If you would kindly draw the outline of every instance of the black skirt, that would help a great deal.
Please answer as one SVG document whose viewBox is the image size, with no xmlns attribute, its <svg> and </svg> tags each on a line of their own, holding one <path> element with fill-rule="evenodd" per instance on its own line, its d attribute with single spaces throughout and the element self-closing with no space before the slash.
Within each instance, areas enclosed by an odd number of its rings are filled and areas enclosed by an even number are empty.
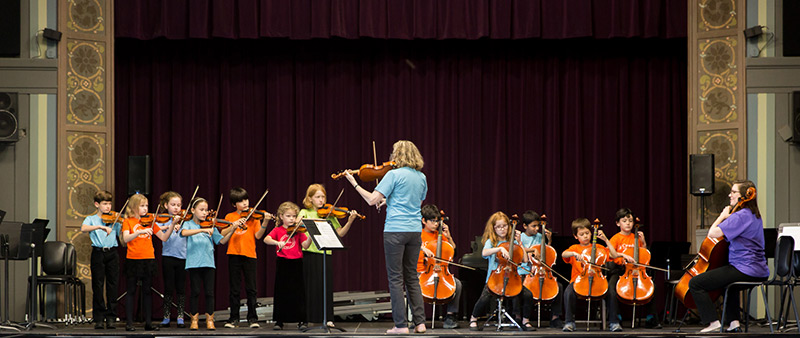
<svg viewBox="0 0 800 338">
<path fill-rule="evenodd" d="M 288 259 L 280 257 L 276 257 L 275 285 L 274 296 L 273 321 L 280 323 L 306 322 L 306 310 L 305 287 L 303 277 L 303 259 Z"/>
</svg>

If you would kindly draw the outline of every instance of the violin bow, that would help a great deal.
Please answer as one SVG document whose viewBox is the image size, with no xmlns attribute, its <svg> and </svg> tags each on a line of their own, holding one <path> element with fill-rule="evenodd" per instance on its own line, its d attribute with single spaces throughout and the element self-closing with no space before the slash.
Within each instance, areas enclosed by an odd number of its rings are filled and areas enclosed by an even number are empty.
<svg viewBox="0 0 800 338">
<path fill-rule="evenodd" d="M 374 139 L 372 142 L 373 154 L 374 165 L 377 167 L 377 164 L 376 147 Z M 380 212 L 380 201 L 376 204 L 376 208 L 377 212 Z M 380 183 L 380 179 L 377 179 L 376 177 L 376 186 Z"/>
<path fill-rule="evenodd" d="M 562 275 L 555 271 L 552 267 L 548 266 L 543 262 L 532 255 L 529 254 L 529 258 L 536 262 L 538 264 L 542 267 L 548 270 L 564 280 L 565 281 L 569 283 L 569 279 L 566 278 Z"/>
<path fill-rule="evenodd" d="M 448 263 L 448 265 L 453 265 L 462 268 L 464 268 L 472 270 L 477 270 L 476 268 L 451 261 L 435 257 L 427 257 L 425 258 L 430 259 L 444 263 Z"/>
<path fill-rule="evenodd" d="M 130 196 L 126 201 L 122 207 L 120 212 L 118 212 L 112 225 L 117 223 L 119 220 L 120 216 L 125 209 L 130 199 Z"/>
<path fill-rule="evenodd" d="M 221 193 L 217 208 L 215 211 L 216 214 L 212 218 L 212 226 L 216 226 L 216 221 L 218 215 L 219 217 L 219 210 L 221 206 L 221 203 L 224 197 L 224 193 Z"/>
<path fill-rule="evenodd" d="M 199 189 L 199 185 L 197 185 L 191 198 L 189 204 L 185 210 L 179 221 L 180 223 L 185 218 L 189 211 L 193 206 L 195 202 L 194 199 L 196 196 L 197 192 Z"/>
<path fill-rule="evenodd" d="M 269 188 L 268 190 L 267 188 L 259 200 L 256 204 L 251 210 L 245 219 L 245 223 L 251 217 L 256 210 L 257 208 L 269 192 Z"/>
</svg>

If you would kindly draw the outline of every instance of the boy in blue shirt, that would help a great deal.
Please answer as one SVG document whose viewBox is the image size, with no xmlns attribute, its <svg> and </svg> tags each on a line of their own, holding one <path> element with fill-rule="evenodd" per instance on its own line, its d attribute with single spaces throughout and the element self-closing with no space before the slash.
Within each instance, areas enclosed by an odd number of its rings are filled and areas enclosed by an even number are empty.
<svg viewBox="0 0 800 338">
<path fill-rule="evenodd" d="M 112 193 L 103 190 L 97 192 L 94 197 L 94 204 L 97 209 L 96 213 L 87 217 L 81 227 L 81 232 L 88 232 L 91 240 L 92 248 L 90 267 L 92 281 L 93 299 L 93 315 L 96 329 L 113 329 L 116 318 L 114 311 L 117 305 L 117 289 L 119 270 L 119 256 L 117 251 L 118 239 L 120 235 L 121 223 L 106 224 L 100 216 L 111 213 L 112 203 Z M 105 301 L 102 295 L 105 287 Z"/>
</svg>

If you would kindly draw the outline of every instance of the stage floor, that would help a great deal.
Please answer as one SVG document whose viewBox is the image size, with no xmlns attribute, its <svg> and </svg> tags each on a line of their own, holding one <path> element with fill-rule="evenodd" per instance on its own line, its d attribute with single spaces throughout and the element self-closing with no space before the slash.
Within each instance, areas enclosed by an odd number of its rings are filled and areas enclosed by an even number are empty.
<svg viewBox="0 0 800 338">
<path fill-rule="evenodd" d="M 65 327 L 60 324 L 56 330 L 37 328 L 31 331 L 19 333 L 7 330 L 0 330 L 0 336 L 20 336 L 35 337 L 58 336 L 112 336 L 127 337 L 160 336 L 170 337 L 179 336 L 235 336 L 264 337 L 268 336 L 289 337 L 314 337 L 328 334 L 320 329 L 311 330 L 305 333 L 297 330 L 295 324 L 286 324 L 283 331 L 274 331 L 271 323 L 260 323 L 262 328 L 254 329 L 243 327 L 228 329 L 221 326 L 225 323 L 219 322 L 217 330 L 211 331 L 204 329 L 204 324 L 201 320 L 201 330 L 191 331 L 187 329 L 163 328 L 158 331 L 144 331 L 142 325 L 138 325 L 135 331 L 131 332 L 125 331 L 124 324 L 119 324 L 115 330 L 95 330 L 92 324 Z M 659 337 L 728 336 L 732 334 L 697 334 L 701 327 L 697 326 L 682 327 L 682 332 L 673 332 L 677 327 L 667 326 L 661 329 L 635 329 L 625 328 L 623 332 L 615 333 L 602 330 L 595 324 L 587 333 L 585 325 L 574 332 L 563 332 L 559 329 L 544 327 L 534 331 L 521 332 L 509 329 L 499 332 L 493 327 L 487 327 L 482 331 L 470 331 L 467 327 L 468 323 L 464 321 L 459 323 L 461 327 L 457 329 L 429 328 L 425 334 L 414 334 L 418 336 L 455 337 L 472 336 L 505 336 L 510 335 L 526 337 L 536 337 L 558 335 L 578 337 L 602 336 L 629 337 Z M 375 321 L 371 322 L 338 322 L 336 325 L 348 331 L 340 333 L 335 331 L 329 335 L 342 336 L 389 336 L 384 332 L 393 325 L 391 321 Z M 771 334 L 768 327 L 761 327 L 757 325 L 751 325 L 749 332 L 740 334 L 750 336 L 798 336 L 797 330 L 789 332 Z"/>
</svg>

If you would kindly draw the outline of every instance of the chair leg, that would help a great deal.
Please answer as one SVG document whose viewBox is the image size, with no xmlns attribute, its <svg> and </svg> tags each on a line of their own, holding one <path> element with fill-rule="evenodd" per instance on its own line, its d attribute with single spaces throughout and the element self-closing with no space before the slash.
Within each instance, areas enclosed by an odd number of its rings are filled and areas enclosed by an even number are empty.
<svg viewBox="0 0 800 338">
<path fill-rule="evenodd" d="M 792 306 L 796 320 L 796 321 L 798 328 L 798 332 L 800 332 L 800 318 L 798 318 L 798 314 L 796 304 L 793 295 L 793 286 L 789 284 L 788 289 Z M 787 310 L 787 316 L 788 314 L 788 308 Z"/>
<path fill-rule="evenodd" d="M 726 287 L 725 289 L 723 301 L 723 308 L 722 315 L 720 321 L 721 324 L 720 329 L 720 333 L 723 333 L 725 329 L 724 325 L 727 313 L 727 303 L 729 298 L 728 295 L 729 291 L 729 287 Z"/>
<path fill-rule="evenodd" d="M 760 287 L 762 296 L 762 300 L 764 301 L 765 306 L 765 310 L 771 333 L 774 333 L 774 331 L 770 314 L 769 309 L 769 304 L 767 301 L 766 291 L 766 287 L 762 284 Z M 746 330 L 745 332 L 747 332 L 747 325 L 746 328 L 745 326 Z M 749 315 L 748 318 L 749 320 Z"/>
</svg>

